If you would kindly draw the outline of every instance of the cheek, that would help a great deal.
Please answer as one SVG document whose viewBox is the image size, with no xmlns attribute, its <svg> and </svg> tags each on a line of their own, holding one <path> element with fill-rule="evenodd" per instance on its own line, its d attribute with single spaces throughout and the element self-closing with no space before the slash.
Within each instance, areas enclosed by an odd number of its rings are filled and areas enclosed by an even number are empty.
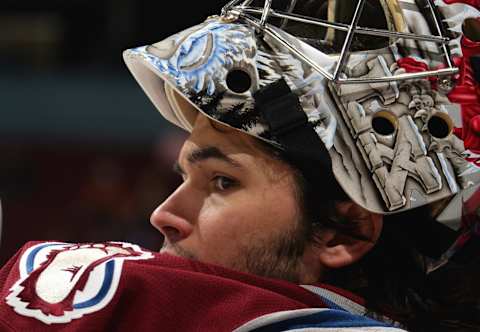
<svg viewBox="0 0 480 332">
<path fill-rule="evenodd" d="M 200 238 L 209 247 L 227 245 L 232 246 L 248 234 L 255 231 L 254 223 L 260 219 L 258 219 L 257 211 L 259 211 L 260 205 L 250 199 L 243 199 L 239 196 L 234 199 L 220 200 L 213 198 L 208 201 L 201 210 L 198 221 L 198 230 Z"/>
<path fill-rule="evenodd" d="M 281 188 L 269 187 L 255 193 L 250 192 L 245 194 L 231 197 L 225 200 L 217 200 L 213 198 L 203 207 L 199 220 L 198 227 L 199 235 L 203 241 L 211 246 L 217 244 L 232 247 L 237 245 L 242 246 L 248 245 L 250 241 L 266 240 L 273 233 L 291 228 L 298 218 L 298 211 L 296 202 L 292 194 Z"/>
<path fill-rule="evenodd" d="M 265 227 L 273 227 L 284 230 L 292 228 L 298 220 L 299 212 L 297 203 L 292 192 L 285 188 L 281 187 L 276 189 L 272 188 L 268 188 L 263 194 L 263 203 L 259 212 L 262 216 Z"/>
</svg>

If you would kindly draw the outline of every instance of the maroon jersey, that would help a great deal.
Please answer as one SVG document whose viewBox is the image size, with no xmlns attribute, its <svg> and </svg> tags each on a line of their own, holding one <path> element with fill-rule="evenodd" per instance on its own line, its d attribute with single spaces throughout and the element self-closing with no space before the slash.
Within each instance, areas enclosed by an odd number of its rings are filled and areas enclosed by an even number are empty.
<svg viewBox="0 0 480 332">
<path fill-rule="evenodd" d="M 24 246 L 0 271 L 0 331 L 133 331 L 252 331 L 267 328 L 271 331 L 287 330 L 300 325 L 329 331 L 329 327 L 338 331 L 365 328 L 369 331 L 400 331 L 387 324 L 364 317 L 365 310 L 360 300 L 327 286 L 299 286 L 288 282 L 255 276 L 204 263 L 152 252 L 128 243 L 110 242 L 98 244 L 74 244 L 54 242 L 32 242 Z"/>
</svg>

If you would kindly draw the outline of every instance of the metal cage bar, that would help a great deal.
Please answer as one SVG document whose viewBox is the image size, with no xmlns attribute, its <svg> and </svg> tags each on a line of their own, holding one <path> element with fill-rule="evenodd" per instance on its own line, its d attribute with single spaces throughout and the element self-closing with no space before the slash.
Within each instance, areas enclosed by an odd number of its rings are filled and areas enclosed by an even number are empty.
<svg viewBox="0 0 480 332">
<path fill-rule="evenodd" d="M 357 26 L 356 31 L 357 34 L 362 34 L 366 35 L 412 39 L 416 40 L 429 41 L 437 43 L 448 43 L 449 39 L 445 37 L 436 36 L 422 35 L 378 29 L 362 27 Z M 321 19 L 313 18 L 291 13 L 286 13 L 270 9 L 270 16 L 309 24 L 335 29 L 341 31 L 348 31 L 348 25 L 341 23 L 332 23 Z M 244 13 L 261 14 L 262 10 L 252 7 L 239 7 Z"/>
<path fill-rule="evenodd" d="M 272 0 L 265 0 L 265 3 L 260 21 L 260 25 L 263 29 L 265 27 L 269 14 L 271 8 Z"/>
<path fill-rule="evenodd" d="M 437 30 L 438 35 L 441 36 L 442 36 L 442 31 L 439 24 L 438 23 L 437 17 L 435 13 L 432 0 L 428 0 L 429 7 L 432 15 L 434 19 L 435 26 Z M 445 44 L 442 44 L 442 46 L 446 60 L 448 66 L 451 67 L 452 67 L 452 63 L 450 58 L 448 50 Z"/>
<path fill-rule="evenodd" d="M 450 39 L 443 35 L 432 5 L 432 0 L 428 0 L 435 24 L 437 30 L 438 36 L 431 36 L 361 27 L 357 26 L 365 0 L 359 0 L 353 16 L 351 24 L 334 23 L 323 20 L 305 16 L 277 11 L 271 8 L 272 0 L 265 0 L 265 6 L 261 8 L 249 6 L 253 0 L 246 0 L 239 6 L 236 5 L 242 0 L 232 0 L 224 8 L 230 5 L 223 15 L 230 13 L 242 18 L 247 22 L 266 34 L 288 49 L 300 59 L 328 80 L 341 84 L 378 83 L 423 78 L 434 76 L 452 75 L 458 72 L 458 68 L 453 67 L 449 54 L 447 45 Z M 372 78 L 339 78 L 347 60 L 349 51 L 354 34 L 361 34 L 377 36 L 392 37 L 428 41 L 441 44 L 448 68 L 412 73 L 408 73 Z M 341 50 L 337 64 L 333 74 L 329 73 L 326 69 L 319 66 L 311 59 L 293 45 L 274 29 L 271 28 L 266 22 L 269 16 L 321 26 L 347 32 L 347 36 Z M 248 14 L 261 14 L 261 18 L 254 17 Z"/>
<path fill-rule="evenodd" d="M 267 25 L 263 29 L 263 31 L 282 45 L 288 49 L 302 60 L 313 68 L 323 76 L 330 80 L 333 80 L 333 76 L 327 71 L 323 68 L 319 66 L 312 60 L 306 56 L 299 50 L 286 40 L 274 30 Z M 247 16 L 241 16 L 251 24 L 258 28 L 261 28 L 260 24 L 254 18 Z"/>
<path fill-rule="evenodd" d="M 221 15 L 224 16 L 225 16 L 230 9 L 235 6 L 243 0 L 230 0 L 226 5 L 222 7 L 221 11 Z"/>
<path fill-rule="evenodd" d="M 339 59 L 336 66 L 333 76 L 334 81 L 338 81 L 338 75 L 345 65 L 346 60 L 347 61 L 352 40 L 355 33 L 356 27 L 361 16 L 365 0 L 359 0 L 355 9 L 352 20 L 351 24 L 348 29 L 346 38 L 341 50 Z"/>
</svg>

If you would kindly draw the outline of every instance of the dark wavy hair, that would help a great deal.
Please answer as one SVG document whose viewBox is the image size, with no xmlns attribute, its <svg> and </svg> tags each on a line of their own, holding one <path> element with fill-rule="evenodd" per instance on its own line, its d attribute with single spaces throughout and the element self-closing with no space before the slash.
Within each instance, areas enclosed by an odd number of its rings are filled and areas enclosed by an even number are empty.
<svg viewBox="0 0 480 332">
<path fill-rule="evenodd" d="M 363 297 L 366 302 L 367 310 L 374 316 L 379 313 L 387 316 L 403 325 L 410 332 L 476 332 L 480 331 L 480 254 L 480 239 L 472 240 L 466 248 L 455 256 L 446 264 L 431 273 L 427 273 L 427 263 L 439 257 L 446 248 L 439 244 L 452 243 L 456 235 L 444 226 L 434 220 L 429 205 L 401 213 L 385 216 L 382 234 L 373 249 L 357 262 L 344 268 L 329 271 L 324 282 L 343 288 Z M 297 187 L 299 204 L 303 211 L 303 216 L 312 240 L 326 228 L 332 228 L 356 239 L 364 241 L 371 241 L 359 233 L 355 224 L 339 216 L 335 210 L 335 202 L 351 200 L 341 189 L 330 190 L 316 179 L 309 179 L 303 174 L 312 174 L 301 170 L 309 163 L 299 163 L 284 152 L 262 142 L 260 147 L 271 156 L 292 166 Z M 339 193 L 333 198 L 331 192 Z"/>
<path fill-rule="evenodd" d="M 368 309 L 382 313 L 402 323 L 411 332 L 480 331 L 480 259 L 474 255 L 462 261 L 454 257 L 446 264 L 431 273 L 427 273 L 427 263 L 438 257 L 438 253 L 433 253 L 426 243 L 444 235 L 428 211 L 428 206 L 398 214 L 385 217 L 383 230 L 378 242 L 370 252 L 358 262 L 343 269 L 332 271 L 328 281 L 360 295 L 365 298 Z"/>
</svg>

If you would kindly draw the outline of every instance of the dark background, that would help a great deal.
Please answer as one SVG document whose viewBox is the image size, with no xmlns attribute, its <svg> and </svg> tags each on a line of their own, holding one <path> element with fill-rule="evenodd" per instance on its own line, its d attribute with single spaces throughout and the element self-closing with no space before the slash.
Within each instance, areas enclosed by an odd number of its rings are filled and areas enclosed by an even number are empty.
<svg viewBox="0 0 480 332">
<path fill-rule="evenodd" d="M 110 240 L 133 242 L 157 251 L 162 241 L 161 235 L 149 224 L 150 213 L 178 184 L 180 179 L 171 172 L 171 166 L 186 134 L 168 123 L 160 116 L 128 71 L 122 60 L 122 51 L 129 48 L 157 42 L 174 33 L 201 22 L 209 15 L 218 14 L 225 1 L 72 0 L 18 1 L 2 0 L 0 4 L 0 194 L 3 208 L 3 228 L 0 247 L 0 267 L 28 240 L 53 240 L 79 242 Z"/>
</svg>

